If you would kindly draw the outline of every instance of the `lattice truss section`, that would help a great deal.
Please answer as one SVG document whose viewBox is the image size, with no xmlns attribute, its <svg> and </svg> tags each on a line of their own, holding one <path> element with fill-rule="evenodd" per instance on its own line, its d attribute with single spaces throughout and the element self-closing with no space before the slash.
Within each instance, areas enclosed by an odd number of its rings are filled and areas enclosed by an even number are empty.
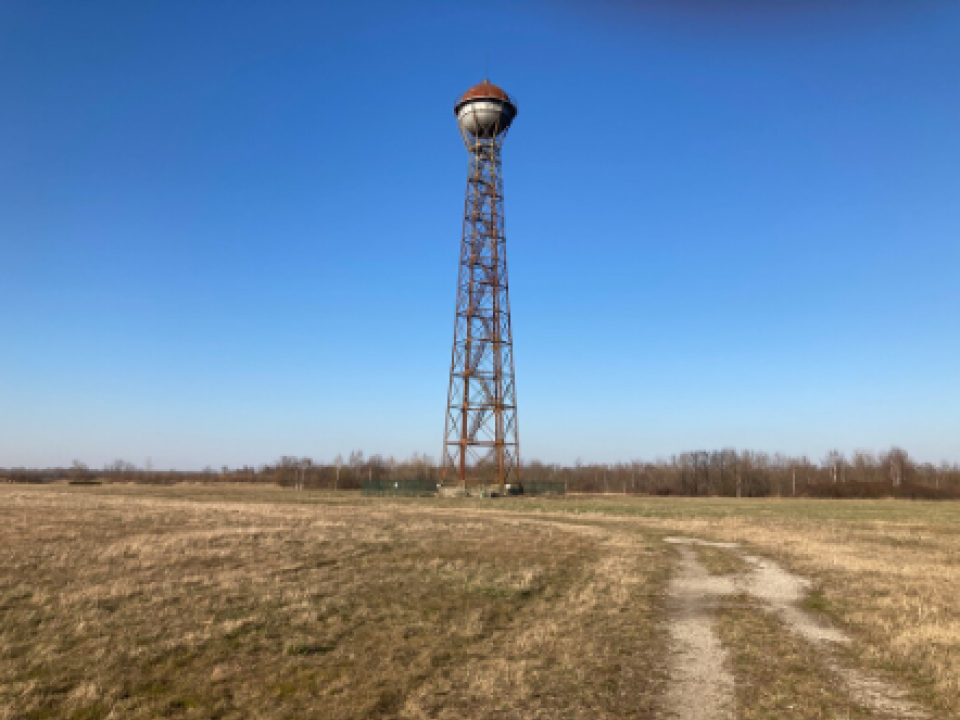
<svg viewBox="0 0 960 720">
<path fill-rule="evenodd" d="M 442 471 L 442 483 L 469 485 L 480 484 L 519 485 L 519 449 L 516 393 L 503 216 L 503 190 L 501 170 L 501 139 L 475 141 L 471 148 L 459 271 L 455 327 L 446 418 Z"/>
</svg>

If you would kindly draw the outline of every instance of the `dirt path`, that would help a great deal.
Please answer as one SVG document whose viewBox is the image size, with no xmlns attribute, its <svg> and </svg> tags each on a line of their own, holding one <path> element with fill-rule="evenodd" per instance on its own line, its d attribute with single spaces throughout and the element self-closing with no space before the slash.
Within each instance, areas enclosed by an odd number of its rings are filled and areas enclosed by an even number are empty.
<svg viewBox="0 0 960 720">
<path fill-rule="evenodd" d="M 670 632 L 672 647 L 670 662 L 671 685 L 667 693 L 666 703 L 672 715 L 679 720 L 725 720 L 733 718 L 735 709 L 733 676 L 724 668 L 725 652 L 720 642 L 716 616 L 719 600 L 722 596 L 733 593 L 735 588 L 731 578 L 710 575 L 688 546 L 679 545 L 680 562 L 668 588 L 668 609 L 671 615 Z"/>
<path fill-rule="evenodd" d="M 906 720 L 918 719 L 929 717 L 926 712 L 908 700 L 904 691 L 863 670 L 844 665 L 830 644 L 848 644 L 851 640 L 846 634 L 800 609 L 799 605 L 809 590 L 809 582 L 805 579 L 787 572 L 771 561 L 751 556 L 743 556 L 752 568 L 749 574 L 737 580 L 745 591 L 764 602 L 769 611 L 776 613 L 792 631 L 821 648 L 824 667 L 842 679 L 851 697 L 862 706 L 883 716 Z"/>
<path fill-rule="evenodd" d="M 665 540 L 676 546 L 680 556 L 678 568 L 668 590 L 673 652 L 671 659 L 671 689 L 667 695 L 667 707 L 672 716 L 681 719 L 714 720 L 732 718 L 734 714 L 733 679 L 723 666 L 725 655 L 718 636 L 716 614 L 720 600 L 727 595 L 744 592 L 759 601 L 765 610 L 777 616 L 788 629 L 817 648 L 825 671 L 837 677 L 857 704 L 888 720 L 921 720 L 930 717 L 929 713 L 908 699 L 905 691 L 865 670 L 848 666 L 837 649 L 851 641 L 845 633 L 802 609 L 799 605 L 811 588 L 808 580 L 788 572 L 770 560 L 743 554 L 734 543 L 714 543 L 690 538 L 672 537 Z M 694 544 L 726 549 L 740 557 L 748 567 L 745 572 L 733 575 L 710 575 L 691 548 Z"/>
</svg>

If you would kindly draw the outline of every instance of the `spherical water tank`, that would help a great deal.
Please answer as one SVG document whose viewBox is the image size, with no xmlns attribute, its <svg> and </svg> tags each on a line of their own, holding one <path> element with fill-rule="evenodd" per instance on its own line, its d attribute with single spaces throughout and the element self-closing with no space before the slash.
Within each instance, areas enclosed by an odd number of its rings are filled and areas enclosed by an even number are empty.
<svg viewBox="0 0 960 720">
<path fill-rule="evenodd" d="M 454 111 L 461 129 L 466 134 L 479 139 L 491 139 L 505 132 L 517 114 L 517 108 L 505 91 L 485 80 L 467 91 L 455 105 Z"/>
</svg>

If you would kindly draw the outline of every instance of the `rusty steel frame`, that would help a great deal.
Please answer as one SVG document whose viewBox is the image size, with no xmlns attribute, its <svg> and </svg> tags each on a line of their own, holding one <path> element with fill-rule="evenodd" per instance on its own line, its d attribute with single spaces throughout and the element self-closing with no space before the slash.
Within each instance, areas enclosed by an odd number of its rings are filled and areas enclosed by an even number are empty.
<svg viewBox="0 0 960 720">
<path fill-rule="evenodd" d="M 470 156 L 463 225 L 453 343 L 441 468 L 441 485 L 459 485 L 465 491 L 471 486 L 498 486 L 502 493 L 521 487 L 521 474 L 515 376 L 503 215 L 503 191 L 501 150 L 506 134 L 506 129 L 492 138 L 475 138 L 461 131 Z"/>
</svg>

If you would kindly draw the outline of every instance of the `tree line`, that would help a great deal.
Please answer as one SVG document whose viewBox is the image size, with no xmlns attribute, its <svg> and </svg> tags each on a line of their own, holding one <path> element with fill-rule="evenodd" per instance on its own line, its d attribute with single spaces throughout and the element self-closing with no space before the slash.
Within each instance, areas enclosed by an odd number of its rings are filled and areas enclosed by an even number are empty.
<svg viewBox="0 0 960 720">
<path fill-rule="evenodd" d="M 909 497 L 960 497 L 960 464 L 944 462 L 938 465 L 914 461 L 904 449 L 897 447 L 878 453 L 858 451 L 848 456 L 836 449 L 814 462 L 807 457 L 732 449 L 685 452 L 650 461 L 639 460 L 615 463 L 576 463 L 572 465 L 547 464 L 533 459 L 522 466 L 522 478 L 532 482 L 563 481 L 568 492 L 663 495 L 752 497 L 793 496 L 842 497 L 898 496 Z M 190 471 L 158 470 L 118 459 L 96 470 L 77 460 L 68 468 L 0 468 L 0 482 L 44 482 L 65 481 L 79 483 L 131 482 L 161 484 L 186 483 L 261 483 L 301 489 L 356 490 L 366 481 L 411 479 L 440 480 L 439 468 L 431 458 L 416 453 L 403 461 L 357 450 L 344 457 L 338 455 L 332 462 L 317 462 L 308 457 L 284 456 L 275 462 L 257 466 L 209 468 Z"/>
</svg>

